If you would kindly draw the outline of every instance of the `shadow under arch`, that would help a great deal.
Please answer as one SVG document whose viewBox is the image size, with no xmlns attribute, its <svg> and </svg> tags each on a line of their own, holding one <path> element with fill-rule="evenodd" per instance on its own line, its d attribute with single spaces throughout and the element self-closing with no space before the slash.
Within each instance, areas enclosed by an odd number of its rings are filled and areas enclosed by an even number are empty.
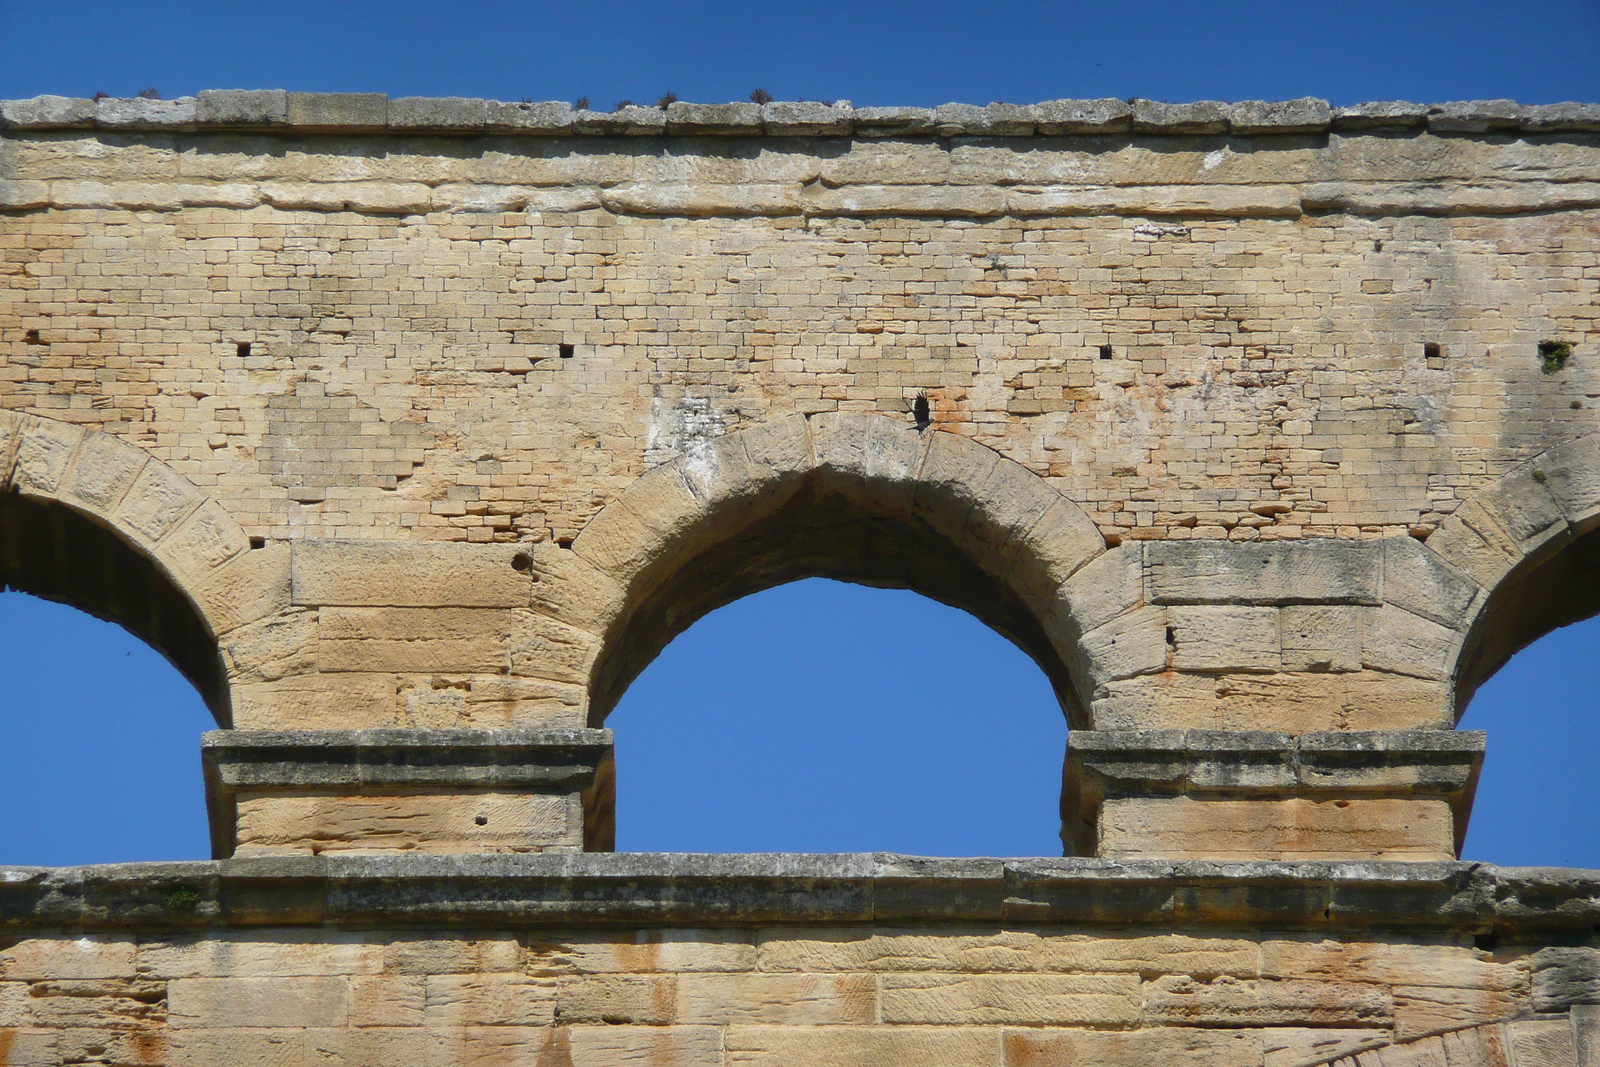
<svg viewBox="0 0 1600 1067">
<path fill-rule="evenodd" d="M 590 677 L 590 722 L 599 726 L 628 686 L 670 640 L 708 612 L 752 593 L 810 576 L 881 587 L 908 589 L 970 613 L 1018 645 L 1048 676 L 1071 726 L 1088 725 L 1073 667 L 1075 635 L 1056 594 L 1061 582 L 1107 546 L 1088 516 L 1038 475 L 988 448 L 954 434 L 877 415 L 834 413 L 778 418 L 746 430 L 690 444 L 679 457 L 639 478 L 580 532 L 571 549 L 611 577 L 622 590 Z"/>
<path fill-rule="evenodd" d="M 185 568 L 201 569 L 248 544 L 244 536 L 214 502 L 169 467 L 111 435 L 35 417 L 0 412 L 0 587 L 61 603 L 123 627 L 160 653 L 193 685 L 220 726 L 231 726 L 231 705 L 225 664 L 215 635 L 204 612 L 185 587 Z"/>
<path fill-rule="evenodd" d="M 1480 686 L 1515 654 L 1552 631 L 1600 614 L 1600 433 L 1562 444 L 1525 462 L 1468 498 L 1424 545 L 1479 586 L 1451 674 L 1455 720 L 1459 720 Z"/>
</svg>

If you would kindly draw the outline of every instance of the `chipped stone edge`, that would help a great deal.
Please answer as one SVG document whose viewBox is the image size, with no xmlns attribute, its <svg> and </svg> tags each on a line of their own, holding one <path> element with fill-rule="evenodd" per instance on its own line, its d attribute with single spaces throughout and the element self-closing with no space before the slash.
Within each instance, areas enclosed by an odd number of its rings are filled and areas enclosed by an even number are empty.
<svg viewBox="0 0 1600 1067">
<path fill-rule="evenodd" d="M 141 863 L 62 868 L 0 867 L 0 927 L 8 931 L 307 925 L 370 926 L 519 926 L 631 924 L 738 925 L 859 922 L 998 922 L 1115 925 L 1148 928 L 1246 926 L 1327 930 L 1379 926 L 1432 927 L 1474 932 L 1592 928 L 1600 918 L 1600 871 L 1496 867 L 1473 863 L 1116 861 L 1096 859 L 943 859 L 884 854 L 702 854 L 593 853 L 525 855 L 261 857 L 204 862 Z"/>
<path fill-rule="evenodd" d="M 1172 105 L 1143 100 L 1058 100 L 1035 104 L 943 105 L 937 108 L 890 108 L 796 102 L 705 104 L 674 103 L 665 109 L 635 106 L 612 113 L 573 110 L 566 102 L 505 102 L 472 98 L 388 98 L 380 94 L 332 94 L 258 90 L 208 90 L 172 101 L 44 97 L 0 102 L 0 130 L 37 131 L 94 129 L 121 132 L 220 132 L 488 136 L 600 134 L 726 136 L 859 136 L 1016 137 L 1138 133 L 1143 135 L 1216 136 L 1318 135 L 1334 131 L 1382 130 L 1477 135 L 1522 133 L 1557 134 L 1600 132 L 1600 104 L 1568 103 L 1529 106 L 1506 100 L 1466 101 L 1427 105 L 1395 101 L 1370 102 L 1335 108 L 1322 100 L 1206 102 Z"/>
</svg>

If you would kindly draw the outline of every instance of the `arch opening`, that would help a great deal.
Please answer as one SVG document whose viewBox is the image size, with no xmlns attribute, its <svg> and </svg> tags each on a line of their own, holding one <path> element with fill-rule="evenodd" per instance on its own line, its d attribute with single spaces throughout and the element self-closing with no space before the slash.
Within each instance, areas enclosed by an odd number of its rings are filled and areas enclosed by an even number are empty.
<svg viewBox="0 0 1600 1067">
<path fill-rule="evenodd" d="M 619 849 L 654 851 L 892 851 L 924 855 L 1040 855 L 1060 851 L 1055 802 L 1066 730 L 1050 685 L 1021 650 L 968 614 L 905 591 L 812 579 L 768 589 L 709 613 L 671 643 L 625 693 L 610 721 L 617 733 Z"/>
<path fill-rule="evenodd" d="M 76 608 L 98 619 L 117 624 L 157 651 L 193 685 L 220 726 L 232 725 L 226 673 L 218 646 L 198 609 L 157 563 L 110 529 L 81 512 L 57 501 L 0 493 L 0 590 L 15 590 Z"/>
<path fill-rule="evenodd" d="M 676 554 L 644 592 L 630 597 L 631 605 L 606 640 L 595 668 L 590 707 L 591 725 L 601 725 L 631 683 L 673 639 L 710 612 L 755 593 L 809 578 L 822 578 L 879 588 L 908 590 L 969 613 L 1020 648 L 1044 673 L 1071 725 L 1086 725 L 1086 714 L 1077 695 L 1069 663 L 1053 642 L 1045 618 L 1045 603 L 1017 579 L 1040 565 L 1021 543 L 1000 543 L 983 566 L 970 547 L 957 544 L 930 510 L 892 506 L 899 494 L 846 493 L 816 473 L 807 476 L 781 506 L 698 549 Z"/>
</svg>

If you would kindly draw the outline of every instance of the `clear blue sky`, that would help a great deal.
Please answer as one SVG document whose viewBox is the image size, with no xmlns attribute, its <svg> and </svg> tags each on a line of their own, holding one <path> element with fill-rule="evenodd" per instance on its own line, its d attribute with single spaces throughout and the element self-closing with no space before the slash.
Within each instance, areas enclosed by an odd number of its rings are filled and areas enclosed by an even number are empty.
<svg viewBox="0 0 1600 1067">
<path fill-rule="evenodd" d="M 207 88 L 265 88 L 543 99 L 652 100 L 668 89 L 691 101 L 742 99 L 759 86 L 778 96 L 908 105 L 1134 95 L 1166 100 L 1325 97 L 1337 104 L 1373 99 L 1600 100 L 1600 0 L 1489 2 L 970 3 L 464 3 L 42 3 L 0 0 L 0 97 L 160 91 L 169 98 Z M 634 684 L 611 720 L 619 735 L 619 847 L 674 850 L 883 849 L 936 854 L 1055 854 L 1063 723 L 1042 676 L 1020 652 L 967 616 L 909 594 L 809 581 L 754 596 L 711 615 L 685 634 Z M 198 857 L 207 854 L 197 737 L 210 723 L 195 693 L 152 651 L 116 627 L 13 593 L 0 596 L 0 864 Z M 1600 866 L 1600 660 L 1594 621 L 1552 635 L 1520 656 L 1481 691 L 1463 726 L 1490 730 L 1492 745 L 1466 855 L 1496 862 Z"/>
</svg>

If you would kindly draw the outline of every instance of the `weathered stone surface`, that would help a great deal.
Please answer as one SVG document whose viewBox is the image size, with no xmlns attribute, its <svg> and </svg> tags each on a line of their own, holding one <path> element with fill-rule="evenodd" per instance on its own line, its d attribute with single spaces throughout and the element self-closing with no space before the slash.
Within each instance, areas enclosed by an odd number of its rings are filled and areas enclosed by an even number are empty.
<svg viewBox="0 0 1600 1067">
<path fill-rule="evenodd" d="M 1140 1018 L 1139 979 L 1131 974 L 1085 975 L 932 975 L 886 974 L 880 979 L 883 1022 L 930 1024 L 934 1023 L 1125 1026 Z"/>
<path fill-rule="evenodd" d="M 1296 100 L 1280 102 L 1249 101 L 1228 105 L 1226 110 L 1229 127 L 1233 133 L 1244 136 L 1316 133 L 1327 131 L 1332 121 L 1332 113 L 1326 101 L 1309 97 Z"/>
<path fill-rule="evenodd" d="M 197 100 L 191 96 L 172 100 L 126 99 L 107 98 L 95 103 L 95 126 L 107 129 L 151 130 L 172 130 L 193 129 L 197 119 Z"/>
<path fill-rule="evenodd" d="M 487 103 L 483 99 L 451 97 L 402 97 L 388 100 L 387 119 L 390 128 L 398 131 L 463 133 L 484 131 L 488 122 Z"/>
<path fill-rule="evenodd" d="M 198 123 L 225 127 L 270 128 L 285 125 L 288 119 L 288 93 L 283 90 L 209 90 L 198 93 L 195 118 Z"/>
<path fill-rule="evenodd" d="M 22 129 L 81 128 L 93 125 L 96 112 L 96 100 L 45 95 L 23 100 L 0 101 L 0 123 L 9 128 Z"/>
<path fill-rule="evenodd" d="M 417 607 L 524 607 L 530 602 L 532 555 L 518 546 L 416 543 L 412 542 L 357 543 L 301 539 L 293 544 L 293 603 L 303 606 Z"/>
<path fill-rule="evenodd" d="M 291 126 L 306 130 L 353 130 L 368 131 L 381 130 L 387 123 L 388 98 L 383 94 L 371 93 L 310 93 L 292 92 L 287 95 L 284 120 Z"/>
<path fill-rule="evenodd" d="M 1100 810 L 1100 855 L 1119 857 L 1163 856 L 1186 859 L 1241 859 L 1256 855 L 1279 859 L 1354 859 L 1368 855 L 1389 859 L 1441 860 L 1454 857 L 1454 831 L 1450 808 L 1444 799 L 1361 799 L 1322 801 L 1300 798 L 1246 800 L 1174 798 L 1108 799 Z"/>
<path fill-rule="evenodd" d="M 1147 595 L 1152 603 L 1182 604 L 1187 603 L 1379 603 L 1380 554 L 1370 544 L 1324 540 L 1237 545 L 1206 541 L 1160 542 L 1147 546 Z"/>
<path fill-rule="evenodd" d="M 280 796 L 241 791 L 238 798 L 237 856 L 246 856 L 377 849 L 428 852 L 527 852 L 553 846 L 583 847 L 574 800 L 561 795 L 465 794 L 432 791 L 426 794 L 353 796 L 334 793 L 303 796 Z"/>
</svg>

